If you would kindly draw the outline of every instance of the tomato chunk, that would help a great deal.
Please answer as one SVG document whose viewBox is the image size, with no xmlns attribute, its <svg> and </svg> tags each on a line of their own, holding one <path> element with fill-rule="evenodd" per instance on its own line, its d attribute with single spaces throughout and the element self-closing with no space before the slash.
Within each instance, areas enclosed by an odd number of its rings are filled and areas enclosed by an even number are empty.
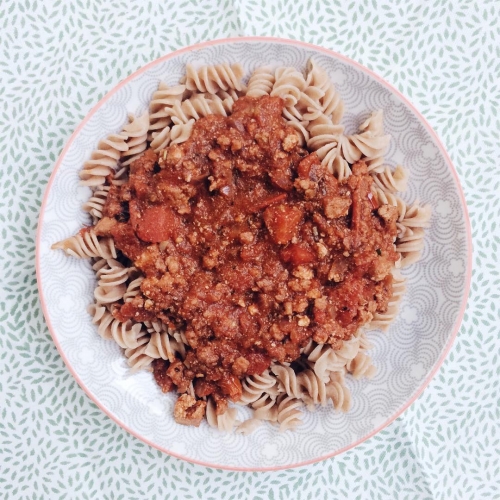
<svg viewBox="0 0 500 500">
<path fill-rule="evenodd" d="M 312 153 L 303 159 L 298 163 L 297 172 L 300 178 L 305 179 L 310 179 L 314 181 L 317 181 L 320 174 L 321 166 L 319 158 L 316 153 Z"/>
<path fill-rule="evenodd" d="M 167 240 L 172 237 L 175 237 L 178 233 L 180 225 L 179 219 L 169 207 L 164 205 L 149 207 L 142 211 L 142 216 L 137 222 L 136 234 L 142 241 L 156 243 Z"/>
<path fill-rule="evenodd" d="M 246 375 L 251 375 L 262 374 L 263 371 L 270 366 L 271 360 L 268 356 L 258 353 L 252 353 L 245 356 L 248 361 L 249 361 L 249 365 L 246 371 Z"/>
<path fill-rule="evenodd" d="M 311 263 L 316 261 L 316 256 L 314 252 L 303 244 L 290 244 L 281 251 L 281 257 L 284 262 L 290 263 L 295 266 L 302 264 Z"/>
<path fill-rule="evenodd" d="M 278 244 L 286 244 L 290 242 L 296 234 L 300 223 L 304 214 L 300 207 L 281 204 L 276 206 L 270 206 L 265 210 L 263 215 L 264 221 L 273 241 Z"/>
</svg>

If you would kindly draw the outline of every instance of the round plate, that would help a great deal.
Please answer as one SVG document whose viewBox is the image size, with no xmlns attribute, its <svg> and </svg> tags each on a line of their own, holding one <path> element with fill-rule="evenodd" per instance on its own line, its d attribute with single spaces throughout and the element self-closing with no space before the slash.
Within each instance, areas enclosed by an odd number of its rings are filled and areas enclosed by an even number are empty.
<svg viewBox="0 0 500 500">
<path fill-rule="evenodd" d="M 424 119 L 400 93 L 366 68 L 332 51 L 300 42 L 268 38 L 239 38 L 204 43 L 172 53 L 149 64 L 126 79 L 104 97 L 91 111 L 72 135 L 58 160 L 48 185 L 42 206 L 37 237 L 37 275 L 43 311 L 56 346 L 73 376 L 93 401 L 111 418 L 130 433 L 152 446 L 179 458 L 212 467 L 243 470 L 272 470 L 303 465 L 335 455 L 359 444 L 389 424 L 418 397 L 442 363 L 454 340 L 464 312 L 471 274 L 471 238 L 466 206 L 456 172 L 439 139 Z M 224 434 L 202 422 L 199 428 L 177 425 L 172 417 L 175 394 L 162 394 L 149 371 L 130 375 L 120 347 L 99 337 L 86 308 L 93 300 L 95 279 L 88 261 L 68 257 L 62 252 L 49 249 L 53 243 L 75 234 L 90 219 L 80 206 L 89 197 L 90 189 L 79 186 L 78 172 L 101 138 L 121 130 L 129 113 L 139 114 L 145 110 L 160 80 L 175 86 L 184 73 L 186 63 L 208 65 L 226 62 L 243 64 L 248 76 L 258 65 L 293 66 L 303 71 L 312 56 L 326 69 L 344 100 L 346 113 L 343 122 L 351 133 L 372 110 L 383 109 L 385 129 L 392 137 L 386 160 L 388 165 L 404 164 L 410 172 L 409 189 L 403 198 L 431 204 L 433 213 L 421 260 L 407 269 L 408 287 L 397 318 L 387 334 L 375 330 L 367 335 L 374 345 L 371 355 L 378 371 L 372 380 L 347 380 L 352 396 L 352 409 L 346 414 L 336 413 L 331 406 L 304 413 L 304 424 L 296 430 L 281 433 L 274 427 L 264 423 L 252 435 Z"/>
</svg>

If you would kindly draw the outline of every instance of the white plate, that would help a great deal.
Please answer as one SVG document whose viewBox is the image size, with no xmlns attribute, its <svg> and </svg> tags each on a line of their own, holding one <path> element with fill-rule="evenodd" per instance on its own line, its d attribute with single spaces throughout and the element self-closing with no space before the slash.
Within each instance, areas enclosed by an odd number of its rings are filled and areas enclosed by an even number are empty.
<svg viewBox="0 0 500 500">
<path fill-rule="evenodd" d="M 471 238 L 466 206 L 455 170 L 437 136 L 419 113 L 400 93 L 367 69 L 331 51 L 296 41 L 261 38 L 241 38 L 205 43 L 172 53 L 149 64 L 126 79 L 104 97 L 86 117 L 71 137 L 58 160 L 48 185 L 41 211 L 37 240 L 37 274 L 42 305 L 49 329 L 68 368 L 89 397 L 110 417 L 135 436 L 155 447 L 177 457 L 212 467 L 254 470 L 286 468 L 310 463 L 333 455 L 355 446 L 388 425 L 418 397 L 442 363 L 454 340 L 464 312 L 471 274 Z M 174 85 L 184 73 L 185 64 L 241 63 L 248 73 L 260 65 L 291 66 L 303 70 L 311 56 L 329 73 L 344 101 L 346 112 L 343 122 L 352 130 L 373 110 L 384 109 L 384 129 L 393 136 L 386 160 L 389 165 L 404 164 L 410 171 L 409 189 L 404 198 L 432 204 L 433 214 L 422 259 L 405 272 L 409 279 L 407 293 L 402 303 L 399 315 L 387 334 L 374 331 L 368 335 L 374 346 L 372 357 L 378 369 L 373 380 L 348 380 L 353 402 L 351 411 L 346 414 L 335 413 L 331 407 L 305 414 L 304 425 L 293 432 L 279 433 L 276 427 L 264 424 L 251 435 L 223 434 L 204 423 L 198 428 L 176 425 L 172 416 L 175 394 L 162 394 L 149 372 L 130 375 L 120 348 L 114 343 L 100 338 L 85 308 L 92 302 L 95 279 L 88 261 L 71 258 L 49 248 L 54 243 L 73 234 L 90 221 L 80 205 L 89 197 L 89 189 L 79 186 L 78 172 L 100 139 L 121 129 L 127 120 L 127 112 L 138 114 L 145 110 L 160 80 Z"/>
</svg>

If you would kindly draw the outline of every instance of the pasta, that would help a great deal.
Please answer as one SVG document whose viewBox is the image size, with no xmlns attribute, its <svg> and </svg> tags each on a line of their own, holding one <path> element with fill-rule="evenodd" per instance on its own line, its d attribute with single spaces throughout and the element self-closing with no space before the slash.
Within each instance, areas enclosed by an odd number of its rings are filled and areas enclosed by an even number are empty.
<svg viewBox="0 0 500 500">
<path fill-rule="evenodd" d="M 331 120 L 333 124 L 338 124 L 342 120 L 344 109 L 344 105 L 339 93 L 336 90 L 333 84 L 326 73 L 314 60 L 309 60 L 308 67 L 307 84 L 309 89 L 313 88 L 322 90 L 322 96 L 317 99 L 318 104 L 316 113 L 312 105 L 312 109 L 308 109 L 309 113 L 306 119 L 313 120 L 321 116 L 317 111 L 318 109 L 325 116 Z M 310 96 L 311 91 L 307 92 Z"/>
<path fill-rule="evenodd" d="M 292 429 L 298 426 L 302 423 L 302 413 L 299 409 L 304 405 L 302 401 L 291 396 L 286 395 L 280 398 L 277 409 L 277 419 L 279 426 L 281 432 Z"/>
<path fill-rule="evenodd" d="M 150 103 L 149 112 L 149 135 L 148 139 L 151 143 L 157 135 L 170 124 L 171 120 L 165 108 L 170 108 L 177 102 L 181 102 L 187 88 L 183 85 L 179 85 L 171 87 L 163 82 L 160 82 L 158 89 L 153 95 Z"/>
<path fill-rule="evenodd" d="M 145 336 L 145 332 L 141 324 L 130 321 L 123 323 L 116 319 L 109 313 L 105 307 L 97 304 L 91 304 L 88 309 L 89 313 L 93 316 L 93 320 L 94 324 L 98 325 L 98 332 L 103 339 L 113 339 L 121 348 L 134 348 L 139 347 L 140 343 L 148 340 Z"/>
<path fill-rule="evenodd" d="M 406 227 L 404 234 L 400 237 L 396 243 L 396 249 L 402 256 L 400 267 L 405 267 L 419 260 L 422 251 L 424 247 L 424 229 L 420 227 L 417 227 L 413 229 Z"/>
<path fill-rule="evenodd" d="M 349 412 L 351 405 L 351 395 L 349 390 L 345 384 L 344 380 L 344 376 L 343 372 L 332 372 L 330 376 L 330 380 L 326 387 L 327 397 L 332 400 L 333 405 L 335 409 L 344 412 Z"/>
<path fill-rule="evenodd" d="M 319 404 L 325 406 L 327 402 L 326 384 L 312 369 L 306 369 L 298 374 L 297 377 L 299 383 L 301 387 L 301 392 L 300 399 L 302 399 L 310 409 L 314 410 L 315 405 Z"/>
<path fill-rule="evenodd" d="M 170 135 L 170 144 L 180 144 L 186 141 L 190 137 L 195 120 L 191 119 L 186 123 L 178 123 L 171 128 Z"/>
<path fill-rule="evenodd" d="M 256 418 L 252 418 L 247 420 L 246 420 L 238 424 L 236 428 L 236 432 L 243 435 L 248 435 L 252 433 L 262 424 L 263 420 Z"/>
<path fill-rule="evenodd" d="M 80 173 L 81 184 L 92 187 L 103 185 L 107 176 L 114 172 L 117 166 L 122 153 L 128 150 L 126 141 L 127 137 L 120 134 L 113 134 L 98 143 L 98 148 L 91 154 L 91 158 L 85 162 Z"/>
<path fill-rule="evenodd" d="M 307 142 L 308 147 L 316 153 L 324 166 L 340 180 L 346 179 L 352 173 L 349 164 L 350 159 L 352 164 L 360 158 L 357 149 L 351 147 L 350 143 L 343 135 L 343 126 L 335 124 L 325 115 L 321 115 L 311 122 L 308 129 L 310 134 L 310 138 Z"/>
<path fill-rule="evenodd" d="M 240 91 L 246 90 L 241 80 L 244 74 L 242 66 L 238 64 L 228 65 L 230 64 L 224 64 L 213 66 L 204 66 L 197 71 L 192 65 L 188 64 L 186 68 L 185 84 L 187 89 L 192 91 L 207 92 L 214 94 L 221 90 L 227 91 L 233 89 Z"/>
<path fill-rule="evenodd" d="M 347 363 L 346 368 L 348 372 L 352 374 L 354 378 L 359 379 L 363 377 L 371 378 L 375 375 L 376 369 L 374 365 L 373 365 L 369 356 L 362 352 L 358 352 L 358 354 L 351 360 Z"/>
<path fill-rule="evenodd" d="M 260 420 L 264 420 L 272 422 L 276 422 L 278 418 L 278 406 L 276 401 L 276 397 L 269 394 L 263 394 L 257 401 L 253 402 L 252 407 L 255 411 L 254 414 L 254 418 Z"/>
<path fill-rule="evenodd" d="M 210 426 L 218 429 L 225 432 L 232 432 L 233 429 L 236 423 L 237 412 L 236 408 L 228 408 L 224 414 L 220 415 L 217 415 L 215 405 L 210 397 L 207 403 L 206 413 L 207 421 Z"/>
<path fill-rule="evenodd" d="M 400 302 L 406 290 L 406 280 L 399 272 L 393 271 L 393 294 L 389 302 L 387 310 L 385 313 L 376 313 L 373 318 L 370 324 L 371 328 L 378 328 L 385 331 L 393 321 L 398 312 Z"/>
<path fill-rule="evenodd" d="M 86 211 L 92 216 L 94 220 L 102 218 L 102 211 L 107 198 L 108 193 L 110 188 L 109 186 L 98 186 L 94 192 L 92 196 L 87 202 L 83 204 L 82 208 Z"/>
<path fill-rule="evenodd" d="M 159 358 L 173 362 L 179 357 L 183 360 L 186 352 L 185 345 L 182 341 L 179 341 L 169 334 L 167 331 L 163 332 L 153 331 L 147 348 L 145 352 L 146 354 L 155 359 Z"/>
<path fill-rule="evenodd" d="M 139 117 L 130 116 L 130 123 L 123 128 L 127 136 L 127 149 L 122 154 L 120 162 L 121 166 L 128 166 L 135 160 L 140 157 L 147 148 L 147 141 L 149 126 L 149 113 L 145 112 Z"/>
<path fill-rule="evenodd" d="M 226 116 L 231 113 L 234 100 L 229 95 L 223 99 L 216 94 L 198 94 L 181 102 L 177 102 L 167 111 L 170 115 L 172 120 L 175 124 L 186 124 L 192 119 L 197 120 L 211 114 Z"/>
<path fill-rule="evenodd" d="M 127 288 L 123 296 L 123 298 L 124 302 L 128 302 L 131 301 L 137 296 L 140 291 L 140 287 L 142 282 L 144 278 L 140 276 L 129 283 L 128 282 Z"/>
<path fill-rule="evenodd" d="M 275 73 L 275 81 L 272 89 L 270 93 L 271 96 L 277 96 L 282 98 L 286 109 L 289 110 L 293 109 L 299 102 L 301 98 L 303 89 L 304 91 L 307 84 L 302 74 L 294 68 L 287 67 L 285 68 L 278 68 Z M 295 114 L 293 110 L 291 114 Z M 296 116 L 300 118 L 300 115 Z"/>
<path fill-rule="evenodd" d="M 408 175 L 406 170 L 402 167 L 398 165 L 393 173 L 387 166 L 382 171 L 378 172 L 373 175 L 375 189 L 378 188 L 385 193 L 392 193 L 404 191 L 406 190 Z"/>
<path fill-rule="evenodd" d="M 373 347 L 365 333 L 366 327 L 386 330 L 398 313 L 399 304 L 406 290 L 406 282 L 399 270 L 417 261 L 424 248 L 424 232 L 431 218 L 431 206 L 406 203 L 398 193 L 406 191 L 409 173 L 401 166 L 392 169 L 385 164 L 384 157 L 391 138 L 384 131 L 382 110 L 373 111 L 359 127 L 358 133 L 346 135 L 342 123 L 344 105 L 340 95 L 324 69 L 311 59 L 304 74 L 293 67 L 258 67 L 244 86 L 244 70 L 239 64 L 195 67 L 187 64 L 185 77 L 178 85 L 170 86 L 160 82 L 145 113 L 130 117 L 123 130 L 100 141 L 80 172 L 81 184 L 92 188 L 92 195 L 82 208 L 92 217 L 92 226 L 51 246 L 71 256 L 90 260 L 97 279 L 93 303 L 87 309 L 102 339 L 112 340 L 123 349 L 131 371 L 151 370 L 164 393 L 176 388 L 183 395 L 177 400 L 175 414 L 180 423 L 198 425 L 205 414 L 208 425 L 223 432 L 236 432 L 247 435 L 266 421 L 284 431 L 296 428 L 302 421 L 304 406 L 309 410 L 332 403 L 335 410 L 345 412 L 351 408 L 351 395 L 344 378 L 372 378 L 377 371 L 368 352 Z M 214 115 L 233 120 L 244 93 L 257 101 L 262 98 L 282 102 L 276 119 L 287 125 L 282 155 L 297 146 L 308 148 L 298 156 L 314 160 L 307 168 L 321 168 L 346 185 L 357 178 L 360 161 L 370 182 L 366 197 L 384 225 L 394 224 L 386 250 L 393 253 L 390 288 L 384 308 L 357 311 L 364 326 L 331 340 L 329 331 L 311 335 L 298 345 L 296 356 L 285 358 L 232 356 L 232 372 L 224 382 L 227 393 L 213 392 L 220 379 L 210 380 L 200 369 L 200 359 L 206 360 L 206 366 L 216 362 L 208 341 L 206 353 L 193 357 L 194 345 L 200 340 L 186 322 L 173 318 L 169 301 L 156 316 L 149 314 L 148 294 L 159 283 L 174 294 L 185 285 L 178 271 L 188 257 L 176 254 L 176 245 L 196 237 L 196 232 L 185 233 L 177 238 L 140 236 L 154 255 L 150 260 L 159 273 L 152 278 L 145 270 L 148 263 L 128 256 L 108 228 L 117 222 L 125 226 L 133 217 L 137 224 L 137 211 L 133 213 L 129 192 L 138 165 L 154 153 L 155 163 L 150 163 L 150 169 L 164 170 L 169 150 L 177 153 L 190 138 L 197 123 Z M 214 294 L 202 314 L 214 332 L 229 331 L 237 324 L 251 324 L 258 310 L 241 298 L 237 305 L 249 313 L 238 321 L 225 313 L 217 312 L 222 299 L 232 293 L 223 282 L 214 287 L 203 283 L 193 285 L 197 296 L 189 296 L 183 307 L 200 307 L 203 296 Z M 325 297 L 312 288 L 306 300 L 283 300 L 284 322 L 271 326 L 275 343 L 285 336 L 291 340 L 297 331 L 288 330 L 295 317 L 298 326 L 306 328 L 322 314 Z M 289 287 L 308 286 L 315 274 L 308 266 L 312 258 L 305 250 L 296 249 L 287 257 L 286 250 L 298 245 L 292 240 L 279 241 L 272 228 L 273 218 L 263 218 L 271 238 L 284 245 L 283 262 L 291 263 Z M 173 186 L 164 181 L 159 192 L 144 191 L 148 196 L 168 198 L 178 203 L 178 209 L 169 222 L 163 212 L 154 211 L 150 223 L 153 232 L 178 222 L 178 216 L 197 210 L 174 178 Z M 314 198 L 314 175 L 304 181 L 299 175 L 290 186 L 283 183 L 283 172 L 268 173 L 273 184 L 289 194 L 292 188 L 304 193 L 306 199 Z M 314 219 L 316 225 L 311 234 L 319 259 L 329 254 L 329 249 L 324 242 L 328 222 Z M 324 204 L 325 219 L 348 217 L 352 199 L 347 205 L 337 196 L 334 205 Z M 206 154 L 213 162 L 225 147 L 237 151 L 243 144 L 232 137 L 216 137 L 217 147 Z M 226 394 L 232 391 L 239 395 L 233 401 L 252 410 L 252 418 L 238 421 L 238 406 L 228 405 Z M 325 269 L 333 289 L 343 282 L 342 271 L 334 261 Z M 288 196 L 282 194 L 261 200 L 252 191 L 250 203 L 261 210 Z M 210 176 L 198 173 L 196 178 L 227 196 L 231 193 L 219 185 L 215 170 Z M 218 261 L 219 249 L 212 249 L 201 256 L 205 275 Z M 235 235 L 242 245 L 240 252 L 253 243 L 253 234 L 247 231 Z M 272 295 L 266 280 L 262 278 L 251 291 L 263 290 Z M 234 281 L 245 281 L 247 272 L 244 261 Z M 238 157 L 237 162 L 242 172 L 256 167 Z M 269 142 L 269 138 L 263 135 L 256 141 Z M 240 123 L 234 126 L 241 132 L 245 127 Z M 314 314 L 308 317 L 308 308 L 314 308 Z M 161 377 L 157 378 L 157 367 L 162 368 Z M 185 378 L 185 371 L 192 372 L 191 378 Z M 371 279 L 377 283 L 380 279 L 376 274 Z M 281 296 L 273 291 L 277 303 Z M 149 218 L 145 211 L 139 218 Z M 293 218 L 293 209 L 286 215 Z"/>
<path fill-rule="evenodd" d="M 269 372 L 269 370 L 265 370 L 263 373 L 246 377 L 242 384 L 243 390 L 239 403 L 247 405 L 256 401 L 265 393 L 271 395 L 277 395 L 277 380 Z"/>
<path fill-rule="evenodd" d="M 149 356 L 146 352 L 148 344 L 148 337 L 141 337 L 137 342 L 138 345 L 134 347 L 125 347 L 124 354 L 131 369 L 132 373 L 136 372 L 143 369 L 150 369 L 150 366 L 153 361 L 153 358 Z"/>
<path fill-rule="evenodd" d="M 52 245 L 52 249 L 60 249 L 65 251 L 68 255 L 79 258 L 98 258 L 96 257 L 107 259 L 116 258 L 117 256 L 116 250 L 112 238 L 98 238 L 93 229 L 82 231 L 76 235 L 56 243 Z"/>
<path fill-rule="evenodd" d="M 248 85 L 246 96 L 259 97 L 265 95 L 269 95 L 273 88 L 275 81 L 274 71 L 269 67 L 260 67 L 255 70 L 249 80 Z"/>
</svg>

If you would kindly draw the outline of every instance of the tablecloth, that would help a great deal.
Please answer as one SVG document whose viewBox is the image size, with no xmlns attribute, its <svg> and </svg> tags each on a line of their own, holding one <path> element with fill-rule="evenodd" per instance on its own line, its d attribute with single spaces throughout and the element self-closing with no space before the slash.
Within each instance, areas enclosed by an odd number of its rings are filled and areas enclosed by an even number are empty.
<svg viewBox="0 0 500 500">
<path fill-rule="evenodd" d="M 126 1 L 82 0 L 72 1 L 0 0 L 0 498 L 206 499 L 373 498 L 447 499 L 454 498 L 500 498 L 500 356 L 499 322 L 500 168 L 500 2 L 439 0 L 427 1 L 212 0 Z M 195 42 L 240 35 L 270 35 L 304 40 L 338 51 L 374 70 L 408 96 L 440 135 L 458 171 L 470 211 L 474 246 L 472 287 L 464 320 L 449 356 L 423 395 L 389 427 L 353 450 L 315 465 L 278 472 L 254 473 L 220 471 L 190 464 L 157 452 L 125 432 L 99 410 L 74 381 L 59 356 L 49 334 L 40 309 L 34 270 L 35 233 L 42 196 L 54 163 L 68 137 L 93 105 L 123 78 L 155 58 Z"/>
</svg>

